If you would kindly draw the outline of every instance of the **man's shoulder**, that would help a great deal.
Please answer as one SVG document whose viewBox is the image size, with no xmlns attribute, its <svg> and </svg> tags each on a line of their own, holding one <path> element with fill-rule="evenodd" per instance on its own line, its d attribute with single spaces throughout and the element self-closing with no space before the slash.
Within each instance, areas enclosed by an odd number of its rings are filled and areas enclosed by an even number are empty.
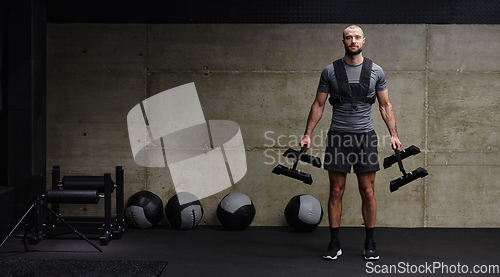
<svg viewBox="0 0 500 277">
<path fill-rule="evenodd" d="M 325 70 L 329 69 L 333 70 L 334 66 L 333 68 L 333 62 L 329 63 L 324 69 Z"/>
<path fill-rule="evenodd" d="M 323 73 L 333 73 L 334 71 L 333 63 L 328 64 L 323 70 Z"/>
<path fill-rule="evenodd" d="M 372 70 L 378 71 L 382 71 L 383 73 L 383 70 L 381 66 L 376 63 L 372 60 Z"/>
<path fill-rule="evenodd" d="M 372 63 L 372 72 L 375 73 L 376 76 L 378 76 L 378 78 L 385 78 L 385 74 L 381 66 L 376 63 L 373 60 Z"/>
</svg>

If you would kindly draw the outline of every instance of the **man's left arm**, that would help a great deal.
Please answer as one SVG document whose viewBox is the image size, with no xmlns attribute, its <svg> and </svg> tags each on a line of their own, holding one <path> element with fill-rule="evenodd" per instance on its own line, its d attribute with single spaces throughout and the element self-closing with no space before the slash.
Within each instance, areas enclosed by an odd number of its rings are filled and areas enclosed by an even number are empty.
<svg viewBox="0 0 500 277">
<path fill-rule="evenodd" d="M 393 110 L 392 105 L 389 100 L 388 91 L 386 88 L 385 90 L 376 92 L 377 94 L 379 105 L 380 112 L 383 119 L 386 124 L 388 129 L 391 136 L 391 148 L 401 150 L 401 143 L 398 137 L 395 118 Z"/>
</svg>

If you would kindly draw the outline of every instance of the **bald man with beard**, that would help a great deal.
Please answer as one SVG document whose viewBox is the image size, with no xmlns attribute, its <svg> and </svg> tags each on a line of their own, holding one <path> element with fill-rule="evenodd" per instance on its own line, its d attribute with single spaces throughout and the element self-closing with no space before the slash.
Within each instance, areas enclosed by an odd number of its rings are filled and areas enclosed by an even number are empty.
<svg viewBox="0 0 500 277">
<path fill-rule="evenodd" d="M 392 106 L 389 100 L 385 75 L 381 67 L 362 55 L 363 48 L 365 41 L 364 32 L 359 26 L 351 25 L 344 30 L 342 40 L 345 50 L 344 57 L 327 66 L 322 72 L 315 99 L 311 107 L 304 136 L 300 143 L 301 147 L 307 145 L 308 150 L 311 144 L 311 136 L 323 113 L 328 97 L 332 108 L 332 120 L 326 140 L 326 149 L 324 161 L 324 167 L 328 172 L 330 184 L 330 191 L 328 205 L 329 222 L 331 237 L 327 250 L 323 255 L 323 259 L 336 260 L 342 253 L 339 232 L 342 210 L 342 199 L 344 193 L 347 173 L 351 173 L 351 167 L 357 176 L 358 186 L 362 201 L 362 212 L 366 234 L 363 254 L 366 260 L 379 260 L 374 237 L 376 213 L 376 204 L 374 190 L 375 173 L 380 170 L 377 146 L 378 140 L 373 126 L 372 105 L 377 98 L 381 115 L 388 128 L 391 138 L 391 148 L 401 150 L 401 143 L 398 137 L 395 119 Z"/>
</svg>

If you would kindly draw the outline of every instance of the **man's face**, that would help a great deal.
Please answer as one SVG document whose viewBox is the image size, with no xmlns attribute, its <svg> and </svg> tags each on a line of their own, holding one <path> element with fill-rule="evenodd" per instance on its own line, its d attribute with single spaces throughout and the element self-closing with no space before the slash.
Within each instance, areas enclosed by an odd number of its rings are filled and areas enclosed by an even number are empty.
<svg viewBox="0 0 500 277">
<path fill-rule="evenodd" d="M 362 52 L 365 41 L 364 35 L 362 30 L 358 28 L 354 29 L 346 29 L 344 32 L 344 37 L 342 41 L 343 41 L 346 52 L 347 53 L 351 55 L 356 55 Z"/>
</svg>

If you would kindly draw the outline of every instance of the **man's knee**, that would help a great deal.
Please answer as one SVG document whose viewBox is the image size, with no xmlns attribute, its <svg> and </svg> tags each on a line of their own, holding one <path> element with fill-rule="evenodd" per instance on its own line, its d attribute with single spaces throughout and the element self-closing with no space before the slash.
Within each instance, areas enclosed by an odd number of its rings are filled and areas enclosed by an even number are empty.
<svg viewBox="0 0 500 277">
<path fill-rule="evenodd" d="M 360 189 L 360 193 L 362 200 L 363 203 L 365 204 L 372 205 L 376 203 L 375 199 L 375 195 L 374 190 L 373 188 L 362 188 L 364 189 Z"/>
<path fill-rule="evenodd" d="M 338 200 L 342 199 L 344 192 L 344 187 L 338 187 L 332 186 L 330 190 L 330 199 L 337 200 Z"/>
<path fill-rule="evenodd" d="M 360 189 L 361 197 L 362 195 L 363 200 L 370 200 L 375 199 L 375 195 L 374 190 L 373 188 L 362 188 L 364 189 Z"/>
<path fill-rule="evenodd" d="M 341 199 L 344 193 L 345 187 L 346 175 L 345 173 L 335 172 L 331 171 L 330 173 L 329 171 L 330 185 L 330 196 L 331 200 L 332 198 L 337 200 Z"/>
</svg>

